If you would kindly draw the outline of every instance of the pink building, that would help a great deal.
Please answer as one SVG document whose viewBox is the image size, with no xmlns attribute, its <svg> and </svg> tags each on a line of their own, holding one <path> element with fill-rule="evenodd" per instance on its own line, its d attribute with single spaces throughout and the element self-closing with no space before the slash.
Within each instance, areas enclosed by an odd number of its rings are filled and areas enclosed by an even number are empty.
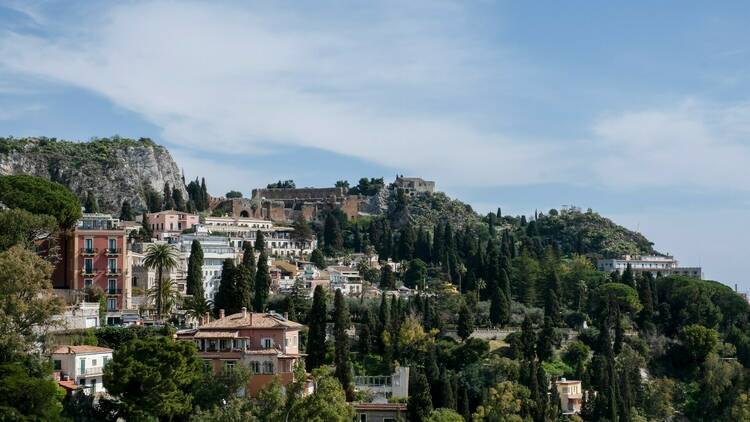
<svg viewBox="0 0 750 422">
<path fill-rule="evenodd" d="M 194 214 L 172 210 L 167 210 L 159 212 L 147 214 L 148 222 L 156 238 L 160 240 L 179 235 L 184 230 L 193 228 L 194 225 L 199 224 L 199 216 Z"/>
<path fill-rule="evenodd" d="M 130 292 L 128 283 L 129 269 L 126 264 L 127 244 L 126 231 L 119 226 L 119 220 L 113 218 L 107 214 L 84 214 L 71 238 L 72 259 L 73 265 L 69 267 L 73 290 L 83 290 L 93 287 L 100 287 L 106 296 L 107 323 L 117 323 L 121 317 L 121 313 L 128 305 Z"/>
<path fill-rule="evenodd" d="M 179 340 L 192 341 L 196 344 L 199 356 L 204 360 L 205 365 L 215 373 L 232 368 L 239 364 L 249 367 L 253 374 L 248 384 L 248 393 L 254 395 L 277 376 L 283 387 L 293 381 L 293 370 L 295 363 L 305 355 L 299 353 L 299 332 L 304 326 L 275 313 L 258 313 L 248 312 L 243 308 L 242 312 L 224 317 L 222 309 L 219 319 L 204 324 L 193 330 L 178 331 L 177 336 Z"/>
</svg>

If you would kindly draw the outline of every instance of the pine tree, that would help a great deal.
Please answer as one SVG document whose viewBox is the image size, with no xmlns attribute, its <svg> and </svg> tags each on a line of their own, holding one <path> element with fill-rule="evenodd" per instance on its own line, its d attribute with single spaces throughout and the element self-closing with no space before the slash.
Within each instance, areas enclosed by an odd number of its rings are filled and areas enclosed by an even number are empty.
<svg viewBox="0 0 750 422">
<path fill-rule="evenodd" d="M 203 276 L 203 272 L 204 254 L 200 242 L 196 239 L 194 239 L 191 244 L 191 248 L 190 255 L 188 259 L 188 263 L 186 283 L 187 294 L 192 296 L 201 298 L 204 297 Z"/>
<path fill-rule="evenodd" d="M 325 364 L 325 360 L 326 346 L 325 347 L 327 314 L 326 303 L 326 294 L 321 285 L 317 285 L 314 291 L 312 307 L 308 316 L 308 336 L 306 348 L 307 358 L 305 359 L 306 367 L 308 372 Z"/>
<path fill-rule="evenodd" d="M 99 211 L 98 202 L 93 192 L 88 190 L 84 203 L 84 208 L 86 213 L 98 213 Z"/>
<path fill-rule="evenodd" d="M 232 302 L 235 295 L 234 277 L 235 265 L 233 259 L 228 258 L 223 261 L 221 277 L 219 287 L 214 299 L 214 310 L 217 312 L 223 309 L 227 315 L 229 314 L 228 310 L 233 306 Z"/>
<path fill-rule="evenodd" d="M 340 289 L 336 289 L 334 304 L 334 326 L 335 348 L 335 375 L 346 392 L 347 401 L 352 401 L 354 397 L 354 392 L 352 374 L 352 366 L 349 353 L 349 340 L 346 331 L 349 327 L 351 323 L 349 316 L 348 305 Z"/>
<path fill-rule="evenodd" d="M 264 236 L 264 234 L 261 230 L 257 230 L 256 232 L 256 236 L 254 246 L 255 251 L 260 252 L 264 252 L 266 248 L 266 244 Z"/>
<path fill-rule="evenodd" d="M 163 199 L 162 210 L 175 210 L 175 204 L 172 195 L 172 191 L 168 182 L 165 182 L 162 199 Z"/>
<path fill-rule="evenodd" d="M 409 416 L 409 420 L 417 422 L 425 420 L 425 419 L 433 409 L 429 385 L 425 376 L 421 371 L 415 370 L 413 377 L 410 377 L 409 398 L 407 405 L 407 411 Z"/>
<path fill-rule="evenodd" d="M 461 305 L 458 316 L 457 332 L 462 341 L 466 341 L 474 331 L 474 317 L 473 313 L 467 304 L 465 302 Z"/>
<path fill-rule="evenodd" d="M 331 213 L 327 214 L 324 224 L 324 241 L 326 253 L 330 255 L 333 255 L 343 249 L 343 234 L 338 219 Z"/>
<path fill-rule="evenodd" d="M 119 218 L 122 221 L 133 221 L 134 217 L 132 209 L 128 200 L 124 200 L 122 203 Z"/>
<path fill-rule="evenodd" d="M 257 312 L 263 312 L 265 308 L 265 304 L 268 299 L 271 284 L 271 280 L 268 265 L 268 259 L 265 251 L 262 251 L 259 257 L 257 265 L 257 271 L 255 277 L 255 282 L 253 300 L 253 309 Z"/>
</svg>

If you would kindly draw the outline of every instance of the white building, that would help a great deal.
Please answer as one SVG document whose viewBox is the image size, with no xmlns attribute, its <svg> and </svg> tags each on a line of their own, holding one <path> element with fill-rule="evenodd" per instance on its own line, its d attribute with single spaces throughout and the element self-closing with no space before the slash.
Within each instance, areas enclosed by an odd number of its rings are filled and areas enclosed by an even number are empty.
<svg viewBox="0 0 750 422">
<path fill-rule="evenodd" d="M 621 274 L 626 270 L 629 264 L 633 273 L 637 275 L 641 273 L 648 272 L 652 273 L 654 276 L 659 275 L 665 276 L 672 275 L 680 275 L 703 279 L 703 273 L 701 267 L 679 267 L 678 261 L 672 256 L 648 255 L 637 256 L 625 255 L 618 259 L 601 259 L 597 261 L 597 270 L 605 272 L 612 272 L 617 271 Z"/>
<path fill-rule="evenodd" d="M 354 385 L 355 391 L 360 391 L 367 392 L 373 395 L 373 402 L 386 402 L 390 398 L 404 398 L 408 397 L 409 372 L 409 367 L 397 367 L 392 375 L 388 376 L 354 376 Z"/>
<path fill-rule="evenodd" d="M 327 269 L 330 281 L 330 287 L 332 291 L 341 290 L 344 295 L 358 295 L 362 293 L 362 279 L 358 269 L 344 266 L 332 266 Z"/>
<path fill-rule="evenodd" d="M 53 351 L 51 356 L 54 370 L 60 373 L 60 379 L 66 381 L 72 381 L 79 386 L 87 393 L 91 393 L 98 394 L 106 392 L 102 381 L 103 369 L 112 358 L 112 349 L 94 346 L 82 345 L 80 346 L 59 346 Z"/>
<path fill-rule="evenodd" d="M 554 383 L 555 384 L 561 404 L 562 412 L 567 415 L 580 413 L 582 407 L 583 397 L 582 382 L 577 380 L 568 380 L 562 378 Z"/>
<path fill-rule="evenodd" d="M 178 244 L 180 259 L 178 266 L 187 275 L 187 267 L 193 240 L 197 240 L 201 245 L 204 257 L 202 270 L 203 276 L 203 284 L 206 299 L 212 300 L 219 287 L 224 259 L 231 259 L 238 263 L 240 256 L 240 249 L 232 245 L 230 241 L 227 237 L 202 234 L 186 234 L 181 236 L 180 243 Z"/>
<path fill-rule="evenodd" d="M 83 301 L 76 304 L 66 306 L 62 314 L 54 316 L 53 320 L 60 323 L 59 325 L 53 324 L 48 327 L 48 332 L 94 328 L 100 327 L 100 318 L 99 314 L 100 306 L 99 302 L 87 302 Z"/>
<path fill-rule="evenodd" d="M 209 233 L 230 237 L 231 245 L 242 249 L 244 241 L 254 242 L 258 231 L 263 232 L 267 250 L 270 255 L 280 257 L 298 257 L 310 254 L 317 244 L 316 239 L 300 239 L 293 236 L 294 229 L 287 227 L 278 227 L 268 220 L 262 220 L 244 217 L 206 217 L 204 224 Z"/>
</svg>

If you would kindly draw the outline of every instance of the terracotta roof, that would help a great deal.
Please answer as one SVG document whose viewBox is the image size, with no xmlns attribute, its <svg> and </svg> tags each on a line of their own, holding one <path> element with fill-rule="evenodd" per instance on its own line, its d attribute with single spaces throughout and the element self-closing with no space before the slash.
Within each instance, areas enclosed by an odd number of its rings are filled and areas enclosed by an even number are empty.
<svg viewBox="0 0 750 422">
<path fill-rule="evenodd" d="M 405 403 L 352 403 L 353 407 L 357 410 L 390 410 L 405 411 L 407 407 Z"/>
<path fill-rule="evenodd" d="M 72 354 L 95 353 L 111 353 L 114 351 L 111 349 L 102 347 L 85 345 L 73 346 L 64 345 L 56 348 L 52 353 L 55 354 Z"/>
<path fill-rule="evenodd" d="M 275 261 L 274 260 L 273 265 L 277 267 L 281 270 L 285 272 L 294 274 L 298 272 L 298 270 L 297 266 L 291 263 L 284 261 Z"/>
<path fill-rule="evenodd" d="M 226 316 L 220 319 L 214 320 L 200 327 L 199 330 L 217 328 L 215 329 L 230 328 L 299 328 L 304 327 L 300 324 L 286 319 L 282 316 L 271 313 L 255 313 L 247 312 L 245 315 L 242 312 Z"/>
<path fill-rule="evenodd" d="M 238 338 L 238 331 L 211 331 L 205 330 L 207 331 L 200 331 L 195 334 L 194 338 Z"/>
<path fill-rule="evenodd" d="M 57 383 L 63 388 L 69 391 L 73 391 L 77 389 L 78 389 L 78 385 L 73 381 L 67 380 L 69 381 L 62 380 Z"/>
</svg>

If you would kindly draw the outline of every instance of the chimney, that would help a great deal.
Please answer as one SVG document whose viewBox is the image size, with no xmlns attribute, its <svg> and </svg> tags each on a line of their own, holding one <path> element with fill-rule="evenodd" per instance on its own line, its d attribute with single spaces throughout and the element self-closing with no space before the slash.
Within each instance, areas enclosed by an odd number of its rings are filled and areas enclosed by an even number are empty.
<svg viewBox="0 0 750 422">
<path fill-rule="evenodd" d="M 210 321 L 210 313 L 208 312 L 206 312 L 204 318 L 204 324 L 209 323 Z"/>
<path fill-rule="evenodd" d="M 225 311 L 224 309 L 220 309 L 219 312 L 219 318 L 222 319 L 225 317 Z"/>
<path fill-rule="evenodd" d="M 288 312 L 284 312 L 283 316 L 285 317 L 283 318 L 288 320 Z"/>
<path fill-rule="evenodd" d="M 244 318 L 247 317 L 247 309 L 246 307 L 242 307 L 241 309 L 242 313 L 242 317 Z"/>
</svg>

